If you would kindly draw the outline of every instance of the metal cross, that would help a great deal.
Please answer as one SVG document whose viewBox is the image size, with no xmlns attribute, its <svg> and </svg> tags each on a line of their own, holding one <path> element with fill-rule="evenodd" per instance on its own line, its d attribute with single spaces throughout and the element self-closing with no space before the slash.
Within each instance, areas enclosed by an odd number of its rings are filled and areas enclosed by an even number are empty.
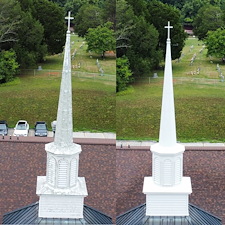
<svg viewBox="0 0 225 225">
<path fill-rule="evenodd" d="M 164 27 L 168 29 L 168 39 L 170 39 L 170 29 L 174 27 L 172 26 L 170 26 L 170 21 L 168 21 L 168 26 L 166 26 Z"/>
<path fill-rule="evenodd" d="M 74 20 L 74 17 L 71 17 L 71 12 L 69 10 L 68 15 L 68 16 L 64 18 L 68 20 L 68 31 L 70 31 L 70 22 L 73 18 Z"/>
</svg>

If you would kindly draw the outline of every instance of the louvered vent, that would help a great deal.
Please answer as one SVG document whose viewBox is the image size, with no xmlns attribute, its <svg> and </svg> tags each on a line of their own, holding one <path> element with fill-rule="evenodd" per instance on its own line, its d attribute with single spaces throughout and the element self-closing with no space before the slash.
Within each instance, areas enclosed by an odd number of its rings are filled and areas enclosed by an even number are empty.
<svg viewBox="0 0 225 225">
<path fill-rule="evenodd" d="M 58 178 L 58 187 L 61 188 L 66 188 L 67 186 L 68 170 L 68 162 L 65 160 L 60 160 L 59 163 Z"/>
<path fill-rule="evenodd" d="M 153 172 L 154 182 L 158 184 L 160 183 L 160 161 L 158 157 L 155 157 L 154 160 L 154 165 Z"/>
<path fill-rule="evenodd" d="M 181 158 L 177 158 L 175 164 L 175 183 L 178 184 L 181 182 L 182 174 L 181 162 Z"/>
<path fill-rule="evenodd" d="M 70 185 L 73 186 L 76 184 L 76 180 L 78 175 L 77 172 L 77 160 L 75 159 L 74 158 L 71 162 L 71 169 L 70 174 L 71 172 L 70 179 Z"/>
<path fill-rule="evenodd" d="M 56 166 L 56 162 L 54 158 L 53 157 L 49 157 L 48 160 L 48 165 L 47 170 L 48 168 L 47 177 L 47 181 L 50 185 L 54 186 L 55 184 L 55 177 L 56 171 L 55 173 Z"/>
<path fill-rule="evenodd" d="M 164 164 L 163 167 L 163 185 L 169 186 L 172 185 L 172 164 L 171 160 L 167 159 L 166 159 L 163 164 Z"/>
</svg>

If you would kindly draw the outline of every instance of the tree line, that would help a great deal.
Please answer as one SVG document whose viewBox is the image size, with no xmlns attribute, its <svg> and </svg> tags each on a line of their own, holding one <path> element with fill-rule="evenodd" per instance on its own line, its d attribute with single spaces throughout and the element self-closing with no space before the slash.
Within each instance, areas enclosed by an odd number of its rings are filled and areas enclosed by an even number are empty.
<svg viewBox="0 0 225 225">
<path fill-rule="evenodd" d="M 223 39 L 225 32 L 223 28 L 225 24 L 225 1 L 221 0 L 182 0 L 178 1 L 174 0 L 120 0 L 0 0 L 0 83 L 6 82 L 10 80 L 19 68 L 27 68 L 45 60 L 46 55 L 59 53 L 63 51 L 63 47 L 65 43 L 65 36 L 66 26 L 64 18 L 69 10 L 75 18 L 73 22 L 76 34 L 85 38 L 88 44 L 88 51 L 94 51 L 104 56 L 105 51 L 116 49 L 117 57 L 117 91 L 124 90 L 129 82 L 130 82 L 136 77 L 148 75 L 150 71 L 158 68 L 165 55 L 165 47 L 167 31 L 164 27 L 169 20 L 174 28 L 171 30 L 172 42 L 172 58 L 175 59 L 180 57 L 185 41 L 186 35 L 183 28 L 184 25 L 192 27 L 198 38 L 205 41 L 208 49 L 208 54 L 224 58 L 225 43 Z"/>
<path fill-rule="evenodd" d="M 148 75 L 152 70 L 159 68 L 159 63 L 164 59 L 165 51 L 166 37 L 167 33 L 164 27 L 169 20 L 173 28 L 171 31 L 172 60 L 180 57 L 187 36 L 184 31 L 185 26 L 194 31 L 194 33 L 199 39 L 204 41 L 207 47 L 209 55 L 214 55 L 218 57 L 225 57 L 225 41 L 224 43 L 225 32 L 224 28 L 225 24 L 225 1 L 221 0 L 182 0 L 178 1 L 174 0 L 117 0 L 116 14 L 117 38 L 117 91 L 125 90 L 127 85 L 136 77 Z"/>
<path fill-rule="evenodd" d="M 96 37 L 93 41 L 94 31 L 90 29 L 90 33 L 86 40 L 90 42 L 89 49 L 102 54 L 107 50 L 114 50 L 115 40 L 114 34 L 115 24 L 115 0 L 31 0 L 1 0 L 0 5 L 0 83 L 2 83 L 10 81 L 20 68 L 29 68 L 37 65 L 37 63 L 45 61 L 46 56 L 61 53 L 63 49 L 65 42 L 66 23 L 64 18 L 70 10 L 75 18 L 73 22 L 75 25 L 75 32 L 77 32 L 79 36 L 85 37 L 91 27 L 93 29 L 99 27 L 94 32 L 106 37 L 101 40 L 105 42 L 105 46 L 97 44 L 97 46 L 92 43 L 96 41 Z"/>
</svg>

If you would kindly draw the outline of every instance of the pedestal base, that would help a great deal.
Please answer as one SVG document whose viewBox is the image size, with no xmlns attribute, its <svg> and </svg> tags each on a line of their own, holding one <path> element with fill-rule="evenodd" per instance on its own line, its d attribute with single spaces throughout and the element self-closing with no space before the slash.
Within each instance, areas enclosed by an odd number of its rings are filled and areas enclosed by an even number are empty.
<svg viewBox="0 0 225 225">
<path fill-rule="evenodd" d="M 55 189 L 49 188 L 45 181 L 46 181 L 46 177 L 38 177 L 37 182 L 37 189 L 36 193 L 40 196 L 39 205 L 38 216 L 44 218 L 75 218 L 73 219 L 83 218 L 83 213 L 84 197 L 88 196 L 85 180 L 83 177 L 78 177 L 78 184 L 74 188 L 64 189 Z"/>
<path fill-rule="evenodd" d="M 44 218 L 83 218 L 83 208 L 84 196 L 67 196 L 47 195 L 42 195 L 40 196 L 39 205 L 39 209 L 38 216 Z"/>
<path fill-rule="evenodd" d="M 146 215 L 149 216 L 189 216 L 188 206 L 189 204 L 189 196 L 192 192 L 191 183 L 190 177 L 184 177 L 183 176 L 182 181 L 179 185 L 171 186 L 162 186 L 155 184 L 152 177 L 145 177 L 144 181 L 143 192 L 146 196 Z"/>
</svg>

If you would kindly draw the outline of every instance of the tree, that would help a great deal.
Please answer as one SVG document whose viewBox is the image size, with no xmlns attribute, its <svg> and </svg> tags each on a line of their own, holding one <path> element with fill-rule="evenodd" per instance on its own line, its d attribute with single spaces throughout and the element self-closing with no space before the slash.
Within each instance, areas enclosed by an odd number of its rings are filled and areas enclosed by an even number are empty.
<svg viewBox="0 0 225 225">
<path fill-rule="evenodd" d="M 13 80 L 14 77 L 17 72 L 19 65 L 16 61 L 16 55 L 14 51 L 12 50 L 8 51 L 1 51 L 0 54 L 0 83 L 5 83 L 9 81 Z"/>
<path fill-rule="evenodd" d="M 102 9 L 94 5 L 90 5 L 86 4 L 88 5 L 83 5 L 79 10 L 77 15 L 75 17 L 75 21 L 76 27 L 75 25 L 75 30 L 78 34 L 80 36 L 84 37 L 87 32 L 89 28 L 95 28 L 100 25 L 101 25 L 103 21 L 102 16 Z"/>
<path fill-rule="evenodd" d="M 115 50 L 115 40 L 114 31 L 111 29 L 109 28 L 113 25 L 112 24 L 111 22 L 108 22 L 103 25 L 99 26 L 95 28 L 90 28 L 89 27 L 88 32 L 86 36 L 85 35 L 88 46 L 87 51 L 92 51 L 97 53 L 102 54 L 103 59 L 104 57 L 105 52 L 111 50 Z"/>
<path fill-rule="evenodd" d="M 67 4 L 68 0 L 49 0 L 57 4 L 61 7 L 63 7 Z"/>
<path fill-rule="evenodd" d="M 105 0 L 105 1 L 102 7 L 103 9 L 103 18 L 104 22 L 112 22 L 114 31 L 115 31 L 116 25 L 116 9 L 117 5 L 116 4 L 116 0 Z"/>
<path fill-rule="evenodd" d="M 147 11 L 146 5 L 146 1 L 144 0 L 127 0 L 127 3 L 131 6 L 132 6 L 134 13 L 137 16 L 145 16 Z"/>
<path fill-rule="evenodd" d="M 17 33 L 18 29 L 17 29 L 19 24 L 21 23 L 21 9 L 19 3 L 14 0 L 1 0 L 0 3 L 0 49 L 5 49 L 10 48 L 10 44 L 17 41 L 18 40 Z"/>
<path fill-rule="evenodd" d="M 56 4 L 47 0 L 33 0 L 34 2 L 34 12 L 32 12 L 32 16 L 39 21 L 42 25 L 44 29 L 44 39 L 48 49 L 48 53 L 53 54 L 61 53 L 63 51 L 63 47 L 65 43 L 65 35 L 66 29 L 64 15 L 64 10 Z"/>
<path fill-rule="evenodd" d="M 191 26 L 193 22 L 198 13 L 199 9 L 203 7 L 204 6 L 209 5 L 213 5 L 218 7 L 222 9 L 222 8 L 224 5 L 224 1 L 222 0 L 187 0 L 184 5 L 182 9 L 181 8 L 182 21 L 185 23 L 191 24 Z"/>
<path fill-rule="evenodd" d="M 207 0 L 189 0 L 187 1 L 186 1 L 181 11 L 182 17 L 183 22 L 185 23 L 192 24 L 194 19 L 197 14 L 198 10 L 203 6 L 205 5 Z"/>
<path fill-rule="evenodd" d="M 223 58 L 225 57 L 225 29 L 221 28 L 219 28 L 215 31 L 209 31 L 205 40 L 205 44 L 206 44 L 208 50 L 207 55 L 210 55 L 218 57 Z"/>
<path fill-rule="evenodd" d="M 153 25 L 146 22 L 145 18 L 141 16 L 142 17 L 137 17 L 136 20 L 135 26 L 129 36 L 130 41 L 129 42 L 129 43 L 131 47 L 127 49 L 126 55 L 128 58 L 130 63 L 130 67 L 132 71 L 135 76 L 142 76 L 149 73 L 153 68 L 157 66 L 162 58 L 162 56 L 161 51 L 157 50 L 159 33 Z"/>
<path fill-rule="evenodd" d="M 159 40 L 158 47 L 163 53 L 165 55 L 167 32 L 165 28 L 164 28 L 168 23 L 169 20 L 173 28 L 171 31 L 171 35 L 172 55 L 172 59 L 175 59 L 180 57 L 182 49 L 183 49 L 185 43 L 186 35 L 182 26 L 180 22 L 180 14 L 179 10 L 170 5 L 164 4 L 158 1 L 152 0 L 154 1 L 149 2 L 147 6 L 148 10 L 148 14 L 146 15 L 146 19 L 149 23 L 153 24 L 156 29 L 158 30 L 159 34 Z"/>
<path fill-rule="evenodd" d="M 18 28 L 18 41 L 13 45 L 13 49 L 14 49 L 17 55 L 18 62 L 20 63 L 21 67 L 27 67 L 35 65 L 38 61 L 42 61 L 44 57 L 47 53 L 47 47 L 45 43 L 44 42 L 44 29 L 40 22 L 33 18 L 30 12 L 26 12 L 22 12 L 21 16 L 23 18 L 21 23 L 19 27 Z"/>
<path fill-rule="evenodd" d="M 19 2 L 21 7 L 23 11 L 28 12 L 28 11 L 31 12 L 32 11 L 34 6 L 33 5 L 33 0 L 18 0 L 18 2 Z"/>
<path fill-rule="evenodd" d="M 117 58 L 116 63 L 117 74 L 116 79 L 117 84 L 116 86 L 116 90 L 117 92 L 121 91 L 126 90 L 128 82 L 129 83 L 130 83 L 132 74 L 131 70 L 129 68 L 129 61 L 127 57 L 124 56 L 120 58 Z"/>
<path fill-rule="evenodd" d="M 127 49 L 131 47 L 130 38 L 130 36 L 135 26 L 135 22 L 137 19 L 136 15 L 135 15 L 133 10 L 131 6 L 125 1 L 127 0 L 117 0 L 116 7 L 116 49 L 117 57 L 120 57 L 126 54 L 127 50 Z"/>
<path fill-rule="evenodd" d="M 187 0 L 178 0 L 180 1 L 174 0 L 161 0 L 161 2 L 163 2 L 165 4 L 169 4 L 174 6 L 179 9 L 183 9 L 182 8 Z"/>
<path fill-rule="evenodd" d="M 89 0 L 67 0 L 65 4 L 65 11 L 71 11 L 71 12 L 73 15 L 77 15 L 78 12 L 81 7 L 81 6 L 86 5 L 89 3 Z"/>
<path fill-rule="evenodd" d="M 212 31 L 216 30 L 222 26 L 224 25 L 223 16 L 222 10 L 218 7 L 210 5 L 206 5 L 199 10 L 197 15 L 193 23 L 195 36 L 196 34 L 200 40 L 203 40 L 206 36 L 208 31 Z"/>
</svg>

